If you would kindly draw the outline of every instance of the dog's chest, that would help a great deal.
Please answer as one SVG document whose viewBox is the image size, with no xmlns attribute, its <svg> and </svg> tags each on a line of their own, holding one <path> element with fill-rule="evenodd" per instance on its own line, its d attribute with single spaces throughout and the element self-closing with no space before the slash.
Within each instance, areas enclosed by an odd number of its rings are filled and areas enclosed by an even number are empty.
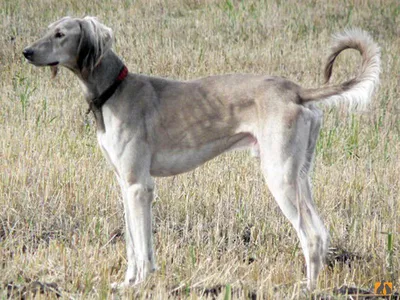
<svg viewBox="0 0 400 300">
<path fill-rule="evenodd" d="M 110 165 L 117 173 L 118 175 L 118 169 L 119 161 L 118 157 L 120 156 L 118 150 L 120 142 L 117 137 L 117 135 L 113 134 L 110 132 L 98 132 L 97 134 L 97 138 L 99 146 L 103 154 L 107 161 Z"/>
</svg>

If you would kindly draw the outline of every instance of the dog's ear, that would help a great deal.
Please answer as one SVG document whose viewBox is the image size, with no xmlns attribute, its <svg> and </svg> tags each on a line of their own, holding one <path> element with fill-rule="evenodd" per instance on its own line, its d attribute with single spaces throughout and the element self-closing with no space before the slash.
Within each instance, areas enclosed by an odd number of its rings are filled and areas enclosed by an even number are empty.
<svg viewBox="0 0 400 300">
<path fill-rule="evenodd" d="M 90 72 L 98 65 L 101 60 L 102 56 L 111 48 L 113 40 L 112 30 L 106 26 L 97 21 L 97 19 L 93 17 L 86 17 L 83 19 L 79 20 L 79 23 L 81 31 L 80 41 L 78 47 L 78 59 L 77 64 L 81 71 Z"/>
<path fill-rule="evenodd" d="M 90 23 L 84 20 L 79 20 L 80 29 L 81 29 L 79 45 L 78 46 L 78 53 L 77 64 L 82 73 L 85 70 L 92 70 L 95 64 L 96 57 L 95 42 L 93 29 L 91 27 Z"/>
</svg>

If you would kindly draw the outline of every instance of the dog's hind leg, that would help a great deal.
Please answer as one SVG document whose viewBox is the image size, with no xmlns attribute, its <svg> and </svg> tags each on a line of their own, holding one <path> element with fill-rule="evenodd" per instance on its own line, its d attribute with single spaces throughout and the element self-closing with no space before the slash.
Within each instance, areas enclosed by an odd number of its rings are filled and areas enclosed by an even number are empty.
<svg viewBox="0 0 400 300">
<path fill-rule="evenodd" d="M 314 113 L 306 108 L 299 108 L 292 113 L 288 112 L 282 116 L 277 116 L 267 121 L 258 139 L 260 144 L 261 164 L 262 170 L 269 188 L 282 211 L 294 227 L 299 237 L 307 265 L 307 287 L 311 290 L 315 288 L 319 272 L 323 266 L 327 244 L 328 234 L 314 207 L 308 175 L 315 146 L 315 142 L 318 135 L 319 121 Z"/>
<path fill-rule="evenodd" d="M 304 238 L 309 243 L 305 246 L 309 248 L 309 256 L 306 257 L 308 286 L 313 289 L 320 270 L 322 269 L 328 248 L 329 240 L 329 234 L 325 227 L 316 210 L 312 195 L 311 181 L 309 174 L 312 166 L 317 139 L 319 135 L 319 131 L 321 126 L 322 113 L 318 109 L 311 106 L 310 131 L 309 130 L 308 144 L 305 161 L 302 166 L 300 173 L 300 190 L 299 197 L 302 197 L 299 207 L 300 211 L 299 216 L 299 231 L 307 237 Z"/>
<path fill-rule="evenodd" d="M 310 112 L 312 116 L 309 120 L 311 121 L 310 127 L 306 157 L 305 163 L 303 164 L 300 175 L 301 183 L 301 190 L 304 195 L 304 201 L 306 202 L 307 206 L 312 213 L 314 217 L 314 225 L 318 230 L 322 237 L 322 251 L 324 258 L 328 250 L 329 242 L 329 235 L 322 221 L 319 217 L 316 211 L 314 201 L 313 201 L 311 180 L 310 179 L 310 173 L 311 171 L 315 153 L 315 149 L 321 126 L 322 120 L 322 112 L 317 108 L 310 106 Z"/>
</svg>

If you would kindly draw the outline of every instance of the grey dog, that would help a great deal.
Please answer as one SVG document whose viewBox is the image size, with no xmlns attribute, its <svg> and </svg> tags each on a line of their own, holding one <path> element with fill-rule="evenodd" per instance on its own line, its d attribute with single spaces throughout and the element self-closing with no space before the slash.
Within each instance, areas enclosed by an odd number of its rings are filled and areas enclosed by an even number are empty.
<svg viewBox="0 0 400 300">
<path fill-rule="evenodd" d="M 178 81 L 129 73 L 121 60 L 111 49 L 113 38 L 111 29 L 102 24 L 94 17 L 76 18 L 66 17 L 50 25 L 46 35 L 22 51 L 29 62 L 36 66 L 51 66 L 55 77 L 59 65 L 69 69 L 78 77 L 90 108 L 94 113 L 97 125 L 97 137 L 102 152 L 114 170 L 122 191 L 125 213 L 128 266 L 125 279 L 119 286 L 127 286 L 139 283 L 156 268 L 153 252 L 151 210 L 154 186 L 153 176 L 170 176 L 191 170 L 224 152 L 240 148 L 250 148 L 259 155 L 261 167 L 267 184 L 283 213 L 293 225 L 298 234 L 307 265 L 307 287 L 314 290 L 327 251 L 329 235 L 318 214 L 313 201 L 309 176 L 323 113 L 313 105 L 318 102 L 336 104 L 342 102 L 351 107 L 363 107 L 368 103 L 379 80 L 380 68 L 380 50 L 367 33 L 356 29 L 346 31 L 337 35 L 325 68 L 325 79 L 329 81 L 335 59 L 341 51 L 350 48 L 358 50 L 362 56 L 361 70 L 358 76 L 339 85 L 330 85 L 313 89 L 307 89 L 281 77 L 239 74 L 208 77 L 190 81 Z"/>
</svg>

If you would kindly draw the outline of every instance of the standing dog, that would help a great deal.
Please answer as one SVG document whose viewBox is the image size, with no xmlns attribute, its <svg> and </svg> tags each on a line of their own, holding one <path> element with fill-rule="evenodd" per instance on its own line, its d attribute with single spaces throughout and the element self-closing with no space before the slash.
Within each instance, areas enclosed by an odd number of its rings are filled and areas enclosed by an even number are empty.
<svg viewBox="0 0 400 300">
<path fill-rule="evenodd" d="M 78 76 L 87 101 L 96 118 L 98 142 L 104 155 L 113 168 L 122 190 L 125 213 L 128 268 L 123 286 L 134 285 L 144 280 L 149 273 L 155 270 L 155 262 L 153 254 L 151 208 L 154 185 L 152 176 L 170 176 L 189 171 L 224 152 L 239 148 L 252 148 L 259 154 L 263 174 L 270 190 L 284 214 L 293 225 L 298 234 L 307 265 L 307 283 L 309 289 L 313 289 L 323 264 L 328 245 L 328 233 L 318 215 L 313 202 L 309 174 L 313 159 L 315 147 L 321 124 L 322 114 L 313 104 L 317 102 L 332 103 L 346 102 L 351 106 L 365 105 L 369 102 L 374 89 L 378 82 L 380 70 L 380 50 L 367 33 L 359 30 L 349 30 L 337 36 L 325 69 L 325 79 L 329 81 L 335 59 L 344 50 L 350 48 L 358 50 L 362 56 L 361 71 L 358 76 L 341 84 L 312 89 L 305 89 L 290 81 L 279 77 L 240 74 L 208 77 L 185 82 L 129 73 L 121 60 L 111 49 L 113 39 L 111 30 L 91 16 L 83 19 L 66 17 L 50 25 L 46 35 L 22 51 L 27 60 L 35 66 L 51 66 L 54 77 L 58 66 L 65 66 Z"/>
</svg>

